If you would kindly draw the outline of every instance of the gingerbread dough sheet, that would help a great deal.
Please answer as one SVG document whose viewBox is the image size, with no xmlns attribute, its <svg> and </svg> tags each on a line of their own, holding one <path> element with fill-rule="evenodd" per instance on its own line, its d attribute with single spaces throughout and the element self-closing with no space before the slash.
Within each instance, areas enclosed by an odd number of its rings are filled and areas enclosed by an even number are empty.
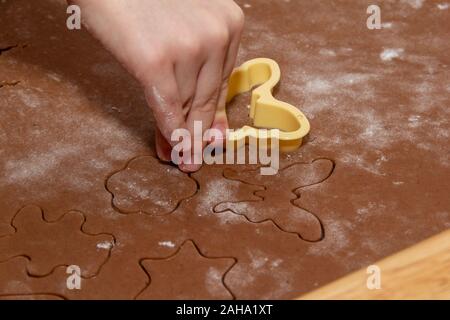
<svg viewBox="0 0 450 320">
<path fill-rule="evenodd" d="M 275 96 L 300 108 L 310 120 L 312 131 L 299 151 L 282 155 L 279 174 L 271 177 L 260 176 L 256 167 L 243 165 L 208 165 L 190 176 L 156 159 L 153 145 L 154 121 L 139 86 L 86 31 L 67 31 L 65 1 L 0 1 L 0 112 L 0 299 L 162 299 L 166 298 L 257 299 L 291 299 L 450 227 L 450 108 L 450 41 L 450 11 L 431 1 L 381 1 L 383 29 L 370 31 L 366 26 L 368 1 L 283 1 L 255 0 L 240 1 L 247 18 L 238 64 L 256 57 L 269 57 L 279 62 L 283 76 Z M 238 128 L 247 122 L 248 94 L 236 98 L 228 108 L 231 126 Z M 80 266 L 81 289 L 69 289 L 67 268 L 70 264 Z"/>
</svg>

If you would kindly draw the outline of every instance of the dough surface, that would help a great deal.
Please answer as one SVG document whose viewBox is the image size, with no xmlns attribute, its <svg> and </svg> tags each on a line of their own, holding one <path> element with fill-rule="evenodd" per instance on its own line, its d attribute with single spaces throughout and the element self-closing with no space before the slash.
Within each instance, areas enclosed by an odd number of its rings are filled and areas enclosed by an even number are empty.
<svg viewBox="0 0 450 320">
<path fill-rule="evenodd" d="M 310 120 L 312 131 L 298 152 L 282 155 L 280 177 L 266 178 L 252 174 L 252 166 L 205 166 L 191 177 L 157 161 L 153 147 L 154 122 L 140 87 L 86 31 L 70 31 L 65 28 L 65 1 L 0 1 L 0 49 L 0 190 L 0 248 L 0 295 L 5 297 L 44 298 L 107 298 L 126 299 L 155 297 L 152 285 L 158 286 L 157 297 L 197 297 L 251 299 L 296 297 L 450 227 L 450 149 L 449 20 L 447 11 L 438 9 L 430 0 L 417 9 L 406 2 L 382 2 L 383 30 L 367 30 L 365 11 L 370 2 L 289 1 L 245 0 L 246 27 L 237 64 L 262 55 L 278 61 L 283 75 L 276 97 L 299 107 Z M 229 107 L 231 126 L 240 127 L 247 119 L 248 94 L 237 98 Z M 83 272 L 82 290 L 66 290 L 68 264 L 79 264 Z M 190 285 L 198 283 L 199 295 L 178 285 Z M 32 235 L 22 230 L 43 231 Z M 13 247 L 6 242 L 17 238 Z M 29 272 L 43 277 L 29 277 Z"/>
</svg>

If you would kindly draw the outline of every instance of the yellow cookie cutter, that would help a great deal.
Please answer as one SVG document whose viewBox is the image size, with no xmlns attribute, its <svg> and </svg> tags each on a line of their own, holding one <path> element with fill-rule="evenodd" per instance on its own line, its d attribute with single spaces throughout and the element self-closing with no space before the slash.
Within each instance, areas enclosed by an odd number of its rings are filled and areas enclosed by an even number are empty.
<svg viewBox="0 0 450 320">
<path fill-rule="evenodd" d="M 252 91 L 250 110 L 249 116 L 253 121 L 253 126 L 245 126 L 229 134 L 227 138 L 227 142 L 237 143 L 248 142 L 248 138 L 265 139 L 271 138 L 274 130 L 268 130 L 263 133 L 257 128 L 275 129 L 279 129 L 279 142 L 280 150 L 284 152 L 294 151 L 300 147 L 303 139 L 310 132 L 310 125 L 308 120 L 304 114 L 295 107 L 287 103 L 275 99 L 272 94 L 274 88 L 279 82 L 281 75 L 280 69 L 278 65 L 274 60 L 265 58 L 258 58 L 246 62 L 234 70 L 229 79 L 229 86 L 227 98 L 227 104 L 237 95 L 251 90 L 256 86 L 260 85 Z"/>
</svg>

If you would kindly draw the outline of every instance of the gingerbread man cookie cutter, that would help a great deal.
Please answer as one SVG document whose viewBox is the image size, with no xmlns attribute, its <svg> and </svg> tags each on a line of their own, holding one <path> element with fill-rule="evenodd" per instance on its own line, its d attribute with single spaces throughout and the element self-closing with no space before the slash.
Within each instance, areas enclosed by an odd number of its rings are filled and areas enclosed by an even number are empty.
<svg viewBox="0 0 450 320">
<path fill-rule="evenodd" d="M 258 58 L 246 62 L 234 70 L 229 79 L 229 86 L 227 98 L 227 103 L 231 101 L 235 96 L 252 90 L 249 116 L 253 121 L 253 126 L 244 126 L 235 131 L 230 133 L 227 138 L 227 143 L 246 143 L 250 138 L 259 139 L 269 139 L 276 136 L 273 129 L 279 129 L 278 136 L 280 151 L 285 152 L 293 151 L 299 148 L 302 144 L 303 138 L 310 132 L 310 125 L 308 120 L 302 112 L 292 105 L 278 100 L 273 97 L 273 89 L 279 83 L 281 75 L 280 69 L 278 65 L 274 60 L 265 58 Z M 270 130 L 260 130 L 260 128 L 265 128 Z"/>
</svg>

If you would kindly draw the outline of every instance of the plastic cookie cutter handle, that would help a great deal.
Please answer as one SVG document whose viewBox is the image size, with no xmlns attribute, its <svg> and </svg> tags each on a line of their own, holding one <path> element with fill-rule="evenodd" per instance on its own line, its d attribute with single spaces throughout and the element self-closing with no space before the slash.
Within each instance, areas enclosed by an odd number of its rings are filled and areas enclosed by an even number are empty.
<svg viewBox="0 0 450 320">
<path fill-rule="evenodd" d="M 308 133 L 310 129 L 309 121 L 303 113 L 295 107 L 287 103 L 278 100 L 273 97 L 273 90 L 280 80 L 281 73 L 278 64 L 273 60 L 265 58 L 258 58 L 246 62 L 234 70 L 229 80 L 229 89 L 227 97 L 227 103 L 231 101 L 236 95 L 246 92 L 257 86 L 252 92 L 249 117 L 253 120 L 253 126 L 245 126 L 229 134 L 228 138 L 228 142 L 241 143 L 251 137 L 258 139 L 265 139 L 272 136 L 271 131 L 262 133 L 258 128 L 275 129 L 279 129 L 279 142 L 280 150 L 284 152 L 294 151 L 300 147 L 303 139 Z"/>
</svg>

